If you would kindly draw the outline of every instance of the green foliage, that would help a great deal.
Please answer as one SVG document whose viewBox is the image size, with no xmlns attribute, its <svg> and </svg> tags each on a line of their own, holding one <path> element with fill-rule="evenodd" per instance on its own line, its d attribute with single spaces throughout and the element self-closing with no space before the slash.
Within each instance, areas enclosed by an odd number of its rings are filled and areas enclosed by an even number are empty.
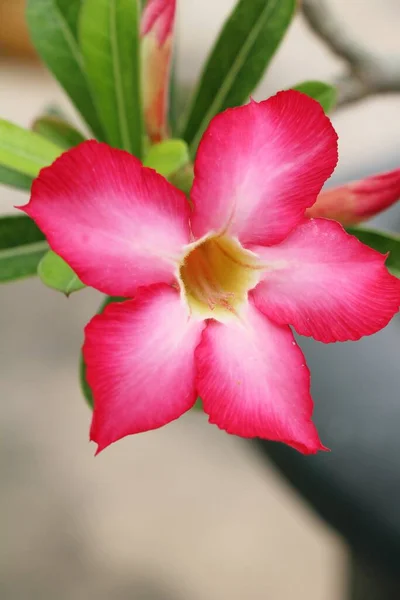
<svg viewBox="0 0 400 600">
<path fill-rule="evenodd" d="M 25 175 L 9 168 L 4 166 L 0 165 L 0 184 L 6 185 L 15 188 L 23 190 L 29 191 L 31 187 L 33 179 L 31 176 Z"/>
<path fill-rule="evenodd" d="M 193 156 L 203 133 L 211 119 L 218 113 L 227 108 L 240 105 L 246 101 L 261 79 L 268 65 L 279 45 L 291 21 L 295 7 L 295 0 L 239 0 L 230 17 L 226 22 L 211 52 L 203 71 L 199 85 L 194 97 L 182 135 L 189 145 Z"/>
<path fill-rule="evenodd" d="M 189 163 L 189 157 L 188 146 L 183 140 L 175 139 L 170 139 L 156 144 L 151 147 L 144 160 L 144 165 L 154 169 L 163 176 L 167 178 L 171 176 Z"/>
<path fill-rule="evenodd" d="M 0 219 L 0 284 L 30 276 L 36 275 L 38 265 L 43 256 L 48 251 L 48 246 L 44 236 L 31 219 L 25 216 L 5 216 Z"/>
<path fill-rule="evenodd" d="M 52 251 L 50 249 L 42 258 L 38 266 L 38 274 L 41 280 L 47 287 L 63 293 L 67 296 L 76 291 L 83 289 L 85 285 L 79 278 L 69 265 L 60 257 Z"/>
<path fill-rule="evenodd" d="M 26 16 L 31 39 L 39 55 L 69 96 L 76 107 L 97 138 L 103 140 L 104 134 L 91 93 L 84 68 L 83 60 L 77 37 L 78 23 L 82 0 L 27 0 Z"/>
<path fill-rule="evenodd" d="M 42 116 L 35 120 L 32 126 L 32 130 L 54 143 L 61 148 L 66 150 L 79 144 L 85 140 L 84 136 L 67 122 L 60 118 L 55 116 Z"/>
<path fill-rule="evenodd" d="M 389 253 L 386 261 L 386 265 L 389 271 L 398 278 L 400 278 L 400 236 L 382 232 L 355 227 L 346 229 L 348 232 L 357 237 L 360 241 L 383 254 Z"/>
<path fill-rule="evenodd" d="M 79 27 L 80 40 L 86 73 L 106 136 L 106 141 L 112 146 L 124 149 L 139 157 L 142 157 L 142 129 L 139 34 L 139 8 L 137 0 L 84 0 Z"/>
<path fill-rule="evenodd" d="M 2 119 L 0 119 L 0 165 L 12 170 L 29 176 L 36 177 L 41 168 L 50 164 L 59 156 L 62 150 L 54 144 L 36 133 L 32 132 Z"/>
<path fill-rule="evenodd" d="M 169 179 L 172 184 L 179 189 L 184 192 L 189 199 L 194 177 L 194 171 L 193 164 L 189 163 L 172 175 Z"/>
<path fill-rule="evenodd" d="M 193 407 L 193 410 L 198 411 L 204 412 L 203 405 L 202 401 L 200 397 L 198 397 Z"/>
<path fill-rule="evenodd" d="M 293 87 L 293 89 L 303 93 L 319 102 L 326 113 L 332 111 L 336 104 L 337 100 L 337 91 L 335 87 L 320 81 L 307 81 Z"/>
</svg>

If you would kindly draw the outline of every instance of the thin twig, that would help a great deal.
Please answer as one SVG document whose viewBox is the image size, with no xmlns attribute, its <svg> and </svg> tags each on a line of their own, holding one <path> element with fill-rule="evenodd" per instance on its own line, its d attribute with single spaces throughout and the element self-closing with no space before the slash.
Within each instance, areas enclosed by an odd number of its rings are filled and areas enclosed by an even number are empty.
<svg viewBox="0 0 400 600">
<path fill-rule="evenodd" d="M 334 83 L 338 90 L 338 107 L 343 106 L 375 94 L 390 93 L 400 93 L 400 56 L 388 56 L 371 50 L 353 37 L 351 33 L 332 11 L 327 0 L 302 0 L 302 8 L 303 14 L 308 24 L 314 32 L 329 48 L 332 52 L 346 63 L 347 69 L 345 73 L 337 79 Z"/>
</svg>

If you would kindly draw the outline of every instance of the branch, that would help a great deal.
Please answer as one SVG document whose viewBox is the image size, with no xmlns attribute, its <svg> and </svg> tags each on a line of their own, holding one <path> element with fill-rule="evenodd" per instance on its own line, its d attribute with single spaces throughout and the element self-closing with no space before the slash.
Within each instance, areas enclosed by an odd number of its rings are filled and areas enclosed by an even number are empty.
<svg viewBox="0 0 400 600">
<path fill-rule="evenodd" d="M 331 10 L 327 0 L 302 0 L 302 8 L 303 14 L 309 26 L 315 33 L 329 48 L 332 52 L 346 63 L 347 71 L 333 83 L 338 88 L 338 106 L 343 106 L 375 94 L 400 92 L 400 56 L 389 56 L 373 52 L 359 41 L 354 39 L 351 33 Z"/>
</svg>

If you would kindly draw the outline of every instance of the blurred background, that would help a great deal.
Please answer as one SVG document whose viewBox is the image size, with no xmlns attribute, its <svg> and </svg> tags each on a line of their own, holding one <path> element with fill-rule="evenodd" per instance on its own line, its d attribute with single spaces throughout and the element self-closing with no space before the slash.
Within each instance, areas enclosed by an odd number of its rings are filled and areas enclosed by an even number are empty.
<svg viewBox="0 0 400 600">
<path fill-rule="evenodd" d="M 67 299 L 45 288 L 38 280 L 29 280 L 0 288 L 0 476 L 0 529 L 4 541 L 0 546 L 0 600 L 223 600 L 264 599 L 339 600 L 343 597 L 347 551 L 341 539 L 321 521 L 280 476 L 278 472 L 246 442 L 226 435 L 208 424 L 202 414 L 192 413 L 164 429 L 123 440 L 94 459 L 94 446 L 88 443 L 89 412 L 79 390 L 77 364 L 83 326 L 97 309 L 101 296 L 90 289 Z M 34 57 L 23 25 L 23 0 L 0 0 L 0 116 L 28 127 L 34 116 L 50 103 L 58 103 L 72 118 L 76 118 L 63 93 Z M 371 99 L 337 113 L 333 118 L 340 138 L 340 163 L 334 177 L 337 182 L 388 169 L 399 164 L 399 98 L 393 97 Z M 297 17 L 255 97 L 259 99 L 306 79 L 332 80 L 342 67 Z M 178 77 L 187 86 L 196 79 L 207 52 L 223 20 L 233 5 L 233 0 L 184 0 L 179 3 Z M 331 0 L 332 6 L 360 38 L 387 52 L 399 51 L 398 30 L 400 3 L 396 0 Z M 13 205 L 26 202 L 24 194 L 0 187 L 0 212 L 11 213 Z"/>
</svg>

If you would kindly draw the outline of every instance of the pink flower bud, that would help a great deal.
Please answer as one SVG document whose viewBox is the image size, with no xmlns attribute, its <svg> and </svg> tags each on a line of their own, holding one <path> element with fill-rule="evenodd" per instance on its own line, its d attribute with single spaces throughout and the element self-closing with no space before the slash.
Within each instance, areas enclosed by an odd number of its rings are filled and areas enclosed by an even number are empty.
<svg viewBox="0 0 400 600">
<path fill-rule="evenodd" d="M 319 195 L 315 204 L 307 210 L 307 217 L 321 217 L 328 218 L 338 221 L 347 226 L 356 224 L 370 218 L 394 204 L 400 197 L 400 168 L 392 171 L 376 175 L 325 191 Z"/>
<path fill-rule="evenodd" d="M 176 0 L 148 0 L 143 12 L 141 25 L 142 45 L 142 70 L 144 113 L 146 130 L 150 140 L 154 143 L 158 142 L 167 137 L 168 133 L 167 119 L 168 115 L 169 81 L 171 65 L 174 26 L 176 7 Z"/>
</svg>

